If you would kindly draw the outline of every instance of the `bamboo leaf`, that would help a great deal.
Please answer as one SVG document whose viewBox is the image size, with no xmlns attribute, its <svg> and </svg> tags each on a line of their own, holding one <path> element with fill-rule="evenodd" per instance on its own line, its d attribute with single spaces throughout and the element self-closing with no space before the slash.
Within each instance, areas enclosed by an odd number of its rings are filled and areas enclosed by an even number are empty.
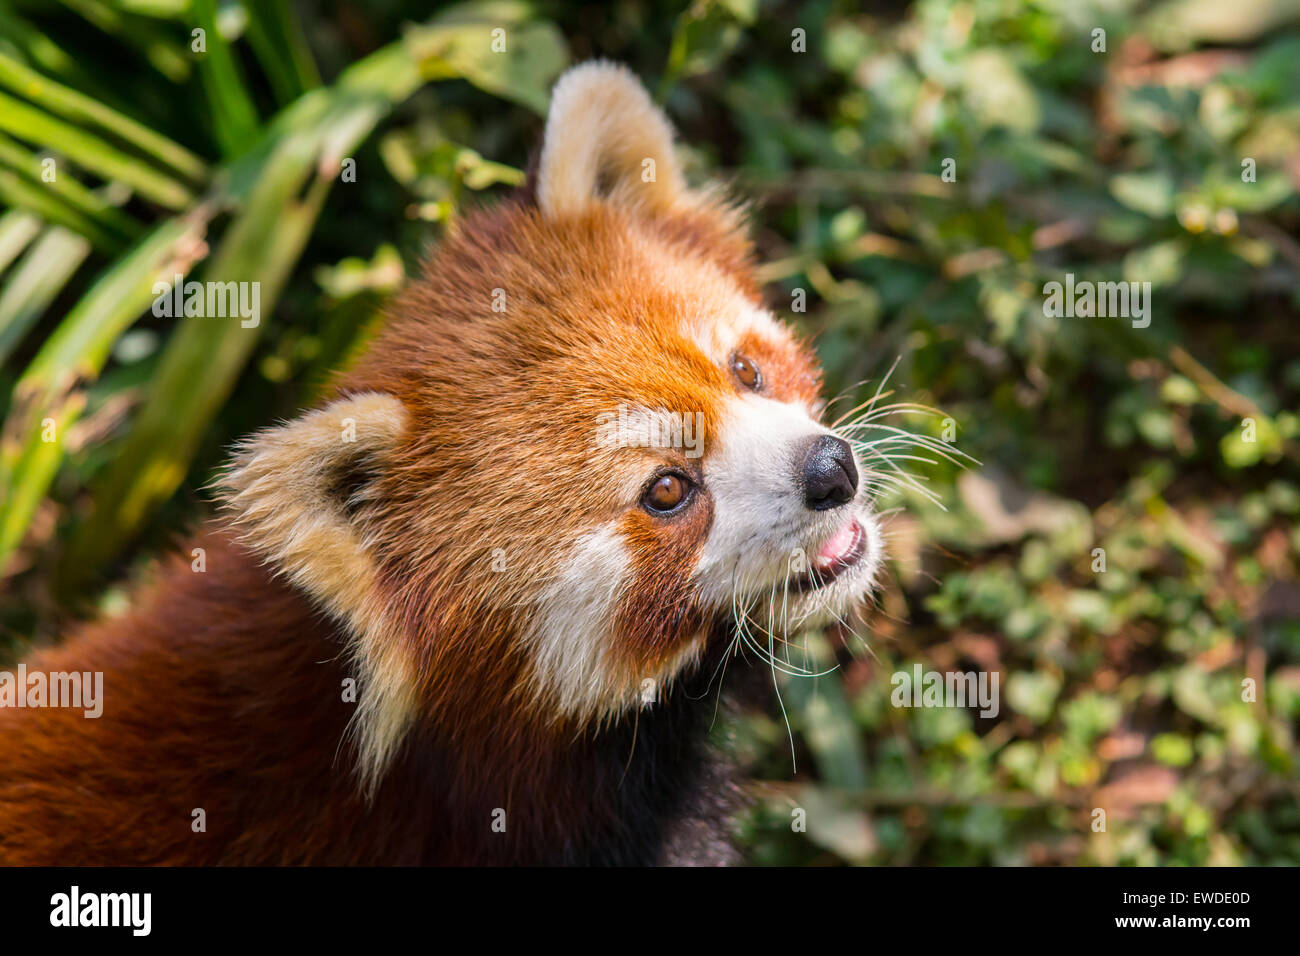
<svg viewBox="0 0 1300 956">
<path fill-rule="evenodd" d="M 172 82 L 183 82 L 190 76 L 192 65 L 182 48 L 163 31 L 146 19 L 129 15 L 102 0 L 60 0 L 64 5 L 75 11 L 101 30 L 142 51 L 150 64 Z"/>
<path fill-rule="evenodd" d="M 120 181 L 130 186 L 142 195 L 169 209 L 178 210 L 187 206 L 193 198 L 188 188 L 140 159 L 127 155 L 100 137 L 0 92 L 0 130 L 40 147 L 58 143 L 58 150 L 85 169 L 95 172 L 107 179 Z"/>
<path fill-rule="evenodd" d="M 423 76 L 450 76 L 446 43 L 427 48 L 410 35 L 350 66 L 333 86 L 309 91 L 272 119 L 261 136 L 239 144 L 243 155 L 214 178 L 213 205 L 237 211 L 202 275 L 206 281 L 259 283 L 261 313 L 269 316 L 284 284 L 302 252 L 341 162 L 390 110 L 420 86 Z M 63 555 L 59 575 L 64 588 L 87 578 L 131 541 L 151 512 L 181 484 L 204 432 L 229 395 L 255 347 L 264 321 L 245 329 L 237 319 L 183 318 L 169 340 L 142 406 L 113 461 L 92 486 L 93 512 L 75 531 Z M 83 350 L 64 346 L 52 357 L 39 356 L 26 378 L 20 434 L 28 440 L 15 448 L 21 490 L 12 495 L 20 514 L 0 530 L 0 558 L 16 544 L 39 495 L 32 497 L 30 482 L 46 487 L 52 475 L 48 450 L 33 448 L 30 437 L 41 418 L 34 409 L 55 407 L 54 422 L 60 428 L 77 413 L 67 370 L 69 361 L 97 375 L 100 365 L 80 359 L 86 348 L 99 355 L 148 303 L 136 297 L 128 317 L 116 314 L 107 342 L 85 343 Z M 533 82 L 544 88 L 563 65 L 563 43 L 553 31 L 527 30 L 518 35 L 535 41 L 526 57 Z M 502 67 L 495 73 L 475 67 L 471 80 L 523 102 L 526 97 L 524 74 Z M 475 36 L 488 37 L 485 23 L 474 23 Z M 87 313 L 79 307 L 76 325 L 80 327 Z M 154 272 L 170 280 L 171 269 Z M 531 106 L 542 108 L 535 95 Z"/>
<path fill-rule="evenodd" d="M 281 104 L 287 104 L 302 94 L 321 85 L 321 79 L 302 30 L 301 24 L 290 5 L 273 0 L 246 0 L 245 6 L 249 9 L 249 40 Z"/>
<path fill-rule="evenodd" d="M 69 78 L 80 75 L 81 71 L 75 60 L 44 33 L 13 13 L 7 2 L 0 2 L 0 35 L 5 45 L 19 48 L 27 59 L 48 71 Z"/>
<path fill-rule="evenodd" d="M 40 234 L 42 223 L 39 217 L 27 210 L 13 209 L 0 216 L 0 275 L 13 262 L 36 236 Z"/>
<path fill-rule="evenodd" d="M 7 168 L 0 167 L 0 197 L 11 205 L 30 210 L 36 213 L 47 222 L 60 224 L 85 237 L 104 252 L 114 255 L 122 248 L 123 242 L 120 236 L 106 230 L 94 220 L 62 202 L 56 194 L 40 186 L 35 185 Z"/>
<path fill-rule="evenodd" d="M 57 83 L 0 51 L 0 85 L 27 99 L 40 104 L 50 112 L 72 122 L 113 134 L 145 155 L 162 164 L 171 172 L 197 185 L 206 180 L 207 168 L 199 157 L 173 141 L 125 115 L 75 90 Z"/>
<path fill-rule="evenodd" d="M 60 227 L 52 227 L 34 244 L 8 277 L 0 294 L 0 365 L 4 362 L 59 292 L 73 276 L 89 254 L 90 245 L 82 236 Z"/>
<path fill-rule="evenodd" d="M 206 51 L 201 57 L 199 71 L 211 105 L 214 131 L 226 157 L 234 157 L 242 153 L 256 136 L 259 124 L 258 116 L 228 42 L 218 26 L 215 0 L 194 0 L 193 9 L 196 25 L 204 31 L 206 39 Z"/>
<path fill-rule="evenodd" d="M 38 504 L 45 494 L 63 456 L 63 446 L 68 428 L 85 406 L 83 383 L 98 376 L 117 337 L 151 304 L 156 276 L 164 274 L 183 251 L 198 247 L 207 220 L 198 214 L 165 222 L 105 271 L 56 329 L 18 381 L 0 445 L 0 566 L 20 541 Z"/>
<path fill-rule="evenodd" d="M 0 133 L 0 164 L 25 177 L 36 186 L 50 193 L 51 197 L 81 217 L 94 222 L 105 234 L 115 237 L 120 245 L 124 245 L 142 232 L 140 224 L 66 173 L 56 170 L 55 177 L 48 181 L 42 178 L 43 158 L 23 148 Z"/>
</svg>

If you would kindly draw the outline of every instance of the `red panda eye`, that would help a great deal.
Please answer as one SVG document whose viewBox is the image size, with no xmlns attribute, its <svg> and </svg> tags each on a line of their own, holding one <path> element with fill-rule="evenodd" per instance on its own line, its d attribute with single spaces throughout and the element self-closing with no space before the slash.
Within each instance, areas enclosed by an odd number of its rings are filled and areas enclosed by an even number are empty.
<svg viewBox="0 0 1300 956">
<path fill-rule="evenodd" d="M 656 512 L 666 512 L 671 511 L 681 505 L 688 495 L 691 487 L 687 480 L 677 474 L 667 473 L 658 477 L 643 496 L 643 504 L 650 510 Z"/>
<path fill-rule="evenodd" d="M 742 355 L 737 354 L 732 358 L 731 370 L 741 384 L 750 389 L 757 390 L 761 385 L 761 374 L 757 366 L 749 359 Z"/>
</svg>

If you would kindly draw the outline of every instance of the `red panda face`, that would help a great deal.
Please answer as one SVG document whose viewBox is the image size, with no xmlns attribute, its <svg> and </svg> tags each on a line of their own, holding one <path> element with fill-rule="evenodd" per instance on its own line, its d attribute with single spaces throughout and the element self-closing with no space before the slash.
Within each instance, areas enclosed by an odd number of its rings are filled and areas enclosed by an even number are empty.
<svg viewBox="0 0 1300 956">
<path fill-rule="evenodd" d="M 232 471 L 230 501 L 251 543 L 355 632 L 357 664 L 373 690 L 360 718 L 364 758 L 376 773 L 411 719 L 503 707 L 526 711 L 545 724 L 594 727 L 670 690 L 719 632 L 745 640 L 842 619 L 867 598 L 881 559 L 881 537 L 851 445 L 821 423 L 820 374 L 811 352 L 760 303 L 738 215 L 714 196 L 687 190 L 673 158 L 668 123 L 629 74 L 606 64 L 575 68 L 556 87 L 532 200 L 470 216 L 444 244 L 330 406 L 252 443 Z M 305 487 L 290 488 L 269 478 L 275 467 L 301 472 Z M 352 419 L 353 448 L 340 448 L 329 429 Z M 346 508 L 324 504 L 342 486 Z"/>
<path fill-rule="evenodd" d="M 534 219 L 516 228 L 537 238 L 523 245 L 518 271 L 565 303 L 563 311 L 520 304 L 517 313 L 488 322 L 486 333 L 511 343 L 496 380 L 513 398 L 497 397 L 481 406 L 468 396 L 452 405 L 479 421 L 469 433 L 480 452 L 473 497 L 493 498 L 494 515 L 473 519 L 478 529 L 503 525 L 495 509 L 512 517 L 515 531 L 481 532 L 481 548 L 504 546 L 503 562 L 520 576 L 504 593 L 530 609 L 520 631 L 531 658 L 530 689 L 549 711 L 583 722 L 607 718 L 662 690 L 699 655 L 715 621 L 741 615 L 753 630 L 785 630 L 847 616 L 869 588 L 880 554 L 880 539 L 851 447 L 819 422 L 819 373 L 811 354 L 724 269 L 664 236 L 658 226 L 615 211 L 589 212 L 577 227 Z M 577 279 L 556 257 L 562 248 L 599 261 L 599 274 Z M 515 403 L 528 420 L 502 431 L 502 407 Z M 459 388 L 445 381 L 429 392 L 444 399 Z"/>
</svg>

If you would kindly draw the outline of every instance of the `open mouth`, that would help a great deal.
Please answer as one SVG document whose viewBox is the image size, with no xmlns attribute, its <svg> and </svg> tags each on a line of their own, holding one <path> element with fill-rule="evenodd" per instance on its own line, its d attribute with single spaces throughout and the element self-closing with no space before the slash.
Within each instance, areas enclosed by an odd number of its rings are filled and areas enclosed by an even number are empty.
<svg viewBox="0 0 1300 956">
<path fill-rule="evenodd" d="M 813 557 L 810 569 L 791 581 L 790 588 L 798 593 L 819 589 L 829 584 L 860 561 L 866 551 L 867 537 L 865 530 L 855 517 L 836 533 Z"/>
</svg>

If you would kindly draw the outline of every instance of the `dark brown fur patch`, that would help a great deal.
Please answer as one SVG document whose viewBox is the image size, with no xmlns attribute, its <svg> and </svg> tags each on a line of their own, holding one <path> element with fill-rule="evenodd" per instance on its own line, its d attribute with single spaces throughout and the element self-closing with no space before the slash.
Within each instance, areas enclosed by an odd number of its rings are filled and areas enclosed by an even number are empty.
<svg viewBox="0 0 1300 956">
<path fill-rule="evenodd" d="M 670 516 L 654 516 L 642 510 L 628 512 L 619 524 L 622 535 L 632 554 L 631 581 L 618 612 L 614 631 L 622 652 L 637 663 L 648 662 L 650 672 L 655 673 L 689 639 L 697 635 L 706 620 L 697 603 L 691 575 L 712 525 L 714 504 L 707 491 L 698 489 L 682 513 Z"/>
</svg>

